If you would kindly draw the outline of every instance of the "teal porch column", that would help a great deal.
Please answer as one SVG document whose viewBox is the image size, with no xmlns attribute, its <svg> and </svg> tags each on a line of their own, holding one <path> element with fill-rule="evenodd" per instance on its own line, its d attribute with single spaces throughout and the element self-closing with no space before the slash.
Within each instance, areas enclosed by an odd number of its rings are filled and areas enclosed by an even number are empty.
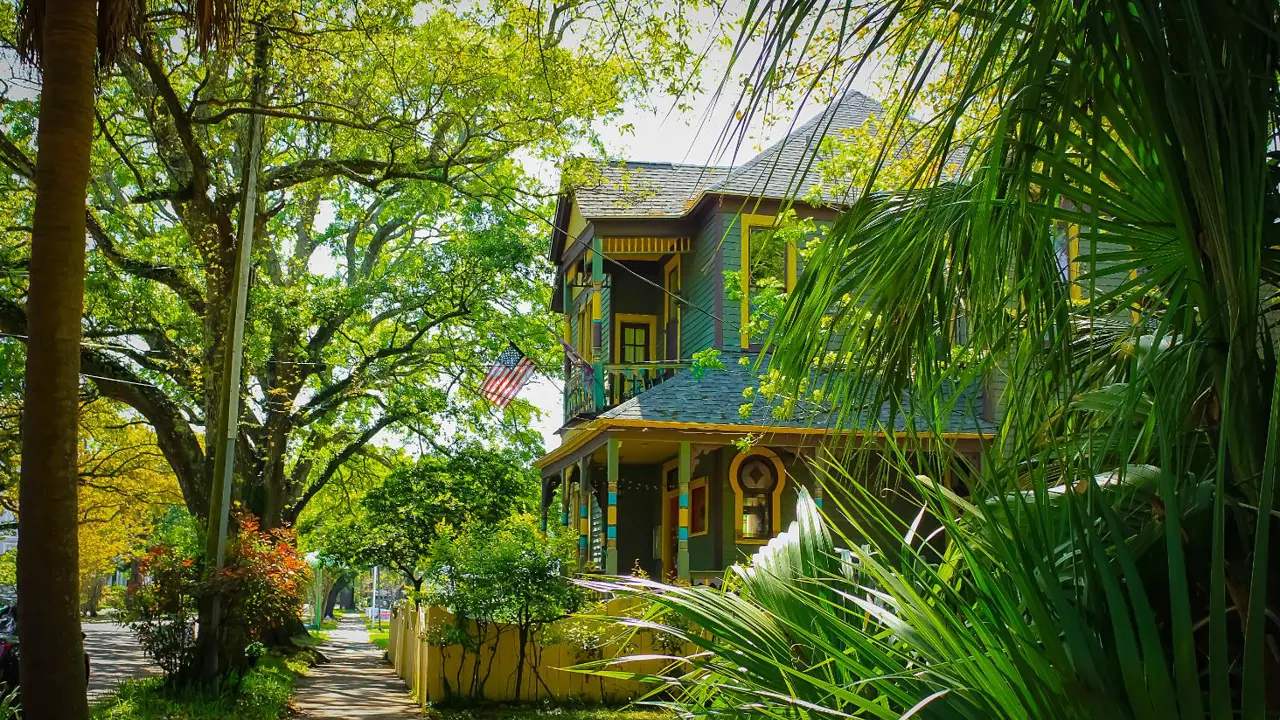
<svg viewBox="0 0 1280 720">
<path fill-rule="evenodd" d="M 617 526 L 617 498 L 619 467 L 619 451 L 620 441 L 611 437 L 607 442 L 607 476 L 608 488 L 605 532 L 606 536 L 606 563 L 605 572 L 610 575 L 618 575 Z"/>
<path fill-rule="evenodd" d="M 685 580 L 690 579 L 689 540 L 689 520 L 690 516 L 689 499 L 689 486 L 691 478 L 691 447 L 689 441 L 682 441 L 679 446 L 678 463 L 678 503 L 679 507 L 678 518 L 677 572 L 680 579 Z"/>
</svg>

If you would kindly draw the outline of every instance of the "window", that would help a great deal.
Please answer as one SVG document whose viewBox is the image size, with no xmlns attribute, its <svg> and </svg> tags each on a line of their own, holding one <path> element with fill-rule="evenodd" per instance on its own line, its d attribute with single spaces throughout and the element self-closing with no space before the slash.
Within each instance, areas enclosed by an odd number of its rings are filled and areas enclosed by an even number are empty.
<svg viewBox="0 0 1280 720">
<path fill-rule="evenodd" d="M 781 461 L 776 454 L 765 448 L 754 448 L 735 457 L 730 467 L 730 478 L 735 494 L 735 504 L 738 521 L 736 532 L 739 542 L 764 542 L 778 533 L 780 528 L 780 502 L 781 492 L 785 484 L 785 477 Z"/>
<path fill-rule="evenodd" d="M 708 498 L 707 477 L 694 479 L 690 484 L 690 534 L 694 536 L 703 535 L 708 532 Z"/>
<path fill-rule="evenodd" d="M 776 236 L 773 216 L 743 215 L 742 220 L 741 243 L 741 341 L 743 349 L 750 348 L 752 340 L 760 340 L 752 335 L 749 324 L 752 314 L 758 312 L 757 300 L 763 288 L 772 287 L 782 291 L 789 291 L 794 288 L 796 279 L 796 248 Z"/>
<path fill-rule="evenodd" d="M 650 341 L 650 327 L 646 324 L 625 322 L 620 324 L 621 332 L 621 361 L 626 364 L 633 364 L 646 362 L 652 359 L 649 355 Z"/>
<path fill-rule="evenodd" d="M 766 226 L 752 226 L 748 228 L 749 260 L 749 290 L 754 294 L 757 289 L 771 282 L 778 283 L 785 283 L 786 261 L 786 253 L 782 243 L 774 238 L 773 228 Z"/>
</svg>

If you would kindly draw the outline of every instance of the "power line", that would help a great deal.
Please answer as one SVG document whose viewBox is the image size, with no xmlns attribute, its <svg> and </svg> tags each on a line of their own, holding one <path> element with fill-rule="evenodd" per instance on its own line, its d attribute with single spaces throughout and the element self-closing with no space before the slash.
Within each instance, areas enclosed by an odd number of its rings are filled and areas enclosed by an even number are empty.
<svg viewBox="0 0 1280 720">
<path fill-rule="evenodd" d="M 702 307 L 683 298 L 624 264 L 622 260 L 600 250 L 600 255 L 645 283 L 653 287 L 682 304 L 693 308 L 724 325 L 725 320 L 720 316 Z M 555 230 L 564 232 L 566 238 L 575 243 L 580 244 L 585 248 L 597 252 L 586 241 L 570 235 L 567 228 L 560 228 L 555 222 L 544 217 L 536 210 L 519 200 L 513 195 L 510 199 L 534 217 Z M 485 179 L 478 173 L 472 173 L 474 177 L 480 180 L 496 191 L 501 190 Z"/>
</svg>

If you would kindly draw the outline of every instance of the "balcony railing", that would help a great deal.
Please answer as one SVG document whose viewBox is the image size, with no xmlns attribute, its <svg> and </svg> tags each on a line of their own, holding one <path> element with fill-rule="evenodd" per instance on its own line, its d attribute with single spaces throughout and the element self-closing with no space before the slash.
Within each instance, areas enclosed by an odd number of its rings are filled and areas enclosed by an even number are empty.
<svg viewBox="0 0 1280 720">
<path fill-rule="evenodd" d="M 566 420 L 581 416 L 597 414 L 620 404 L 661 383 L 689 365 L 688 361 L 669 361 L 626 364 L 604 364 L 603 383 L 601 394 L 604 403 L 598 407 L 595 398 L 595 389 L 591 371 L 578 367 L 573 367 L 566 382 L 564 400 Z"/>
</svg>

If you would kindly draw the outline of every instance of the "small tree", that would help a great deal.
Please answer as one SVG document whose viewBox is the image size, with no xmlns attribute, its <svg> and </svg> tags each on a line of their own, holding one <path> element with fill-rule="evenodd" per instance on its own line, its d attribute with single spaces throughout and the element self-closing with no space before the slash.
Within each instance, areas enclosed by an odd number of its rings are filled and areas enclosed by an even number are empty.
<svg viewBox="0 0 1280 720">
<path fill-rule="evenodd" d="M 398 569 L 417 594 L 422 591 L 424 568 L 432 556 L 437 530 L 442 524 L 459 525 L 475 522 L 493 525 L 512 513 L 533 509 L 539 484 L 525 454 L 513 449 L 493 449 L 471 444 L 446 455 L 426 457 L 413 464 L 396 469 L 365 495 L 356 514 L 338 523 L 322 520 L 304 530 L 315 529 L 312 544 L 339 562 L 355 567 L 383 566 Z"/>
<path fill-rule="evenodd" d="M 519 654 L 514 695 L 520 697 L 529 644 L 535 631 L 577 609 L 583 600 L 582 591 L 565 576 L 571 566 L 573 538 L 559 529 L 544 535 L 539 529 L 537 519 L 529 514 L 512 517 L 501 524 L 486 560 L 492 571 L 492 580 L 500 599 L 499 619 L 515 626 L 518 633 Z"/>
<path fill-rule="evenodd" d="M 519 514 L 495 523 L 471 523 L 458 530 L 448 527 L 439 528 L 428 570 L 429 585 L 425 596 L 430 602 L 450 608 L 463 629 L 469 623 L 475 623 L 477 636 L 471 691 L 473 699 L 481 699 L 489 670 L 480 676 L 480 651 L 489 630 L 495 622 L 509 623 L 518 633 L 519 653 L 515 691 L 518 698 L 523 686 L 525 665 L 529 646 L 539 628 L 576 610 L 583 601 L 582 591 L 568 580 L 567 573 L 572 564 L 573 538 L 558 530 L 546 535 L 538 529 L 538 520 L 531 514 Z"/>
</svg>

